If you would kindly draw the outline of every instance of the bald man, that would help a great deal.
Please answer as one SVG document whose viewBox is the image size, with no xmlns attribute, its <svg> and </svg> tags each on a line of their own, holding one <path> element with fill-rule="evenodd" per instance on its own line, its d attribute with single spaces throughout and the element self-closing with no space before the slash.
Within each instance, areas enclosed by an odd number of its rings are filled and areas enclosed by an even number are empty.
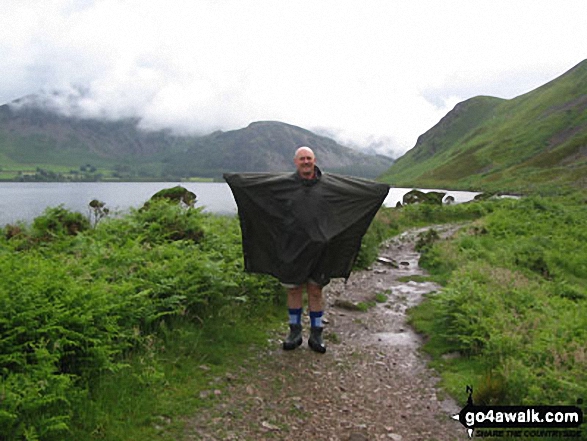
<svg viewBox="0 0 587 441">
<path fill-rule="evenodd" d="M 291 350 L 296 348 L 302 344 L 302 330 L 301 319 L 303 308 L 303 292 L 305 288 L 308 295 L 308 304 L 311 323 L 310 336 L 308 342 L 309 347 L 318 353 L 325 353 L 326 349 L 322 338 L 323 328 L 322 321 L 324 306 L 323 307 L 322 286 L 312 279 L 308 279 L 305 284 L 298 285 L 284 284 L 287 290 L 287 301 L 289 317 L 290 332 L 283 344 L 283 350 Z M 308 147 L 303 146 L 297 149 L 295 153 L 294 160 L 298 176 L 308 184 L 312 181 L 318 181 L 320 176 L 316 164 L 316 160 L 314 152 Z"/>
</svg>

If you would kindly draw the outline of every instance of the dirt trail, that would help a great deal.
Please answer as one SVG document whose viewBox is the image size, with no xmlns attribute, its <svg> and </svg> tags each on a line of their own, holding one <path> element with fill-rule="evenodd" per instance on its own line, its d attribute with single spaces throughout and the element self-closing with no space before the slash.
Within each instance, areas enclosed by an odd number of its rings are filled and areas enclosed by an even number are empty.
<svg viewBox="0 0 587 441">
<path fill-rule="evenodd" d="M 439 289 L 434 283 L 398 282 L 400 276 L 424 274 L 417 264 L 419 256 L 413 249 L 419 230 L 413 230 L 391 240 L 380 250 L 380 257 L 398 262 L 397 268 L 386 262 L 377 262 L 369 270 L 353 273 L 346 285 L 340 280 L 333 281 L 325 290 L 326 310 L 325 340 L 329 348 L 324 356 L 313 352 L 307 347 L 308 319 L 304 317 L 304 345 L 293 351 L 283 351 L 280 347 L 281 338 L 287 334 L 285 324 L 281 335 L 275 337 L 271 350 L 260 353 L 250 367 L 238 367 L 225 378 L 218 380 L 228 384 L 213 406 L 190 419 L 185 434 L 186 440 L 260 440 L 267 439 L 290 440 L 405 440 L 467 440 L 465 429 L 449 417 L 461 409 L 450 399 L 443 399 L 435 386 L 438 377 L 425 365 L 425 358 L 419 351 L 420 339 L 406 323 L 406 309 L 420 302 L 423 294 Z M 372 302 L 376 293 L 387 293 L 387 300 L 363 312 L 346 309 L 345 303 Z M 435 227 L 444 237 L 454 231 L 454 227 Z"/>
</svg>

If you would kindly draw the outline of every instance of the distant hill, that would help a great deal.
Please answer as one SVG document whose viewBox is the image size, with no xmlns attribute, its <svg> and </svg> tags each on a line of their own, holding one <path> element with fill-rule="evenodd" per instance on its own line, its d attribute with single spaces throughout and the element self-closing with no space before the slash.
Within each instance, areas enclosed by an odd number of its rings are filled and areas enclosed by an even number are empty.
<svg viewBox="0 0 587 441">
<path fill-rule="evenodd" d="M 293 166 L 293 155 L 297 147 L 304 145 L 312 147 L 316 155 L 319 166 L 326 171 L 375 178 L 390 167 L 393 161 L 391 158 L 378 155 L 369 155 L 338 144 L 334 140 L 295 126 L 276 121 L 253 122 L 247 128 L 225 132 L 218 131 L 206 136 L 191 140 L 184 151 L 169 158 L 167 166 L 174 170 L 183 170 L 200 169 L 200 176 L 207 172 L 217 175 L 224 171 L 291 171 Z"/>
<path fill-rule="evenodd" d="M 223 172 L 256 171 L 293 171 L 293 153 L 298 146 L 307 145 L 314 149 L 319 165 L 326 171 L 374 178 L 389 168 L 393 160 L 387 156 L 369 155 L 338 144 L 332 139 L 315 134 L 302 128 L 280 122 L 256 122 L 243 129 L 224 132 L 220 131 L 203 136 L 179 136 L 168 130 L 152 132 L 140 130 L 138 120 L 130 119 L 115 121 L 68 117 L 38 105 L 34 99 L 29 98 L 0 106 L 0 180 L 81 180 L 85 179 L 148 180 L 174 180 L 197 177 L 220 179 Z"/>
<path fill-rule="evenodd" d="M 510 100 L 484 96 L 475 97 L 460 103 L 433 127 L 418 138 L 416 145 L 394 163 L 390 169 L 381 176 L 380 180 L 399 186 L 434 187 L 512 191 L 525 191 L 544 186 L 567 186 L 587 188 L 587 59 L 556 79 L 530 92 Z"/>
</svg>

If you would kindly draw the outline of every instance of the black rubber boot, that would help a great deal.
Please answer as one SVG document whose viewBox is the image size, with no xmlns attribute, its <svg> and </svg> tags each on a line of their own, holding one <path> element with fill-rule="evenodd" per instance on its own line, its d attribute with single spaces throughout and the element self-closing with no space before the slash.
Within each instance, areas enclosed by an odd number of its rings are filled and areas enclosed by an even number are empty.
<svg viewBox="0 0 587 441">
<path fill-rule="evenodd" d="M 289 334 L 286 339 L 283 343 L 283 350 L 292 350 L 298 348 L 302 343 L 302 324 L 290 324 L 290 330 Z"/>
<path fill-rule="evenodd" d="M 312 327 L 310 332 L 310 336 L 308 340 L 308 344 L 311 349 L 319 353 L 326 353 L 326 347 L 323 342 L 322 337 L 323 327 Z"/>
</svg>

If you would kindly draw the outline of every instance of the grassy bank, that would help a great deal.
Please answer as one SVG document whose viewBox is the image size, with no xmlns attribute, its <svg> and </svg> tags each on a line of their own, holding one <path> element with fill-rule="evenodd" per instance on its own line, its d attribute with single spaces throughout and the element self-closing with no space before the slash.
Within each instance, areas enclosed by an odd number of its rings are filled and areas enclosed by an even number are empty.
<svg viewBox="0 0 587 441">
<path fill-rule="evenodd" d="M 472 385 L 476 404 L 576 404 L 577 399 L 587 397 L 587 200 L 583 193 L 568 196 L 554 197 L 531 196 L 520 200 L 505 200 L 494 203 L 489 211 L 466 228 L 453 240 L 424 245 L 421 263 L 445 287 L 410 312 L 413 325 L 428 338 L 425 348 L 433 357 L 433 366 L 441 373 L 443 386 L 460 401 L 466 400 L 465 385 Z"/>
<path fill-rule="evenodd" d="M 180 426 L 179 417 L 196 411 L 198 406 L 205 405 L 222 389 L 222 384 L 212 384 L 220 373 L 249 355 L 251 345 L 266 344 L 267 330 L 275 326 L 277 314 L 283 315 L 283 290 L 274 280 L 243 273 L 239 228 L 236 218 L 208 216 L 198 210 L 160 202 L 121 218 L 103 219 L 93 228 L 82 215 L 59 208 L 50 208 L 31 225 L 5 226 L 0 241 L 0 440 L 80 440 L 175 439 Z"/>
<path fill-rule="evenodd" d="M 284 324 L 284 290 L 274 279 L 243 273 L 240 232 L 237 218 L 206 215 L 199 210 L 158 202 L 123 217 L 90 221 L 83 216 L 53 207 L 31 225 L 6 225 L 0 237 L 0 440 L 181 440 L 183 417 L 213 403 L 228 381 L 225 372 L 257 353 L 254 348 L 267 344 L 267 331 Z M 484 201 L 450 206 L 418 205 L 380 211 L 364 239 L 356 266 L 365 268 L 375 259 L 380 241 L 413 227 L 459 221 L 466 225 L 456 239 L 439 242 L 432 234 L 421 238 L 422 264 L 445 286 L 410 313 L 412 322 L 428 339 L 426 347 L 443 379 L 443 386 L 458 399 L 465 400 L 464 385 L 474 385 L 476 403 L 526 404 L 574 404 L 577 398 L 586 396 L 587 286 L 587 206 L 584 194 L 561 197 L 530 197 L 519 200 Z"/>
</svg>

